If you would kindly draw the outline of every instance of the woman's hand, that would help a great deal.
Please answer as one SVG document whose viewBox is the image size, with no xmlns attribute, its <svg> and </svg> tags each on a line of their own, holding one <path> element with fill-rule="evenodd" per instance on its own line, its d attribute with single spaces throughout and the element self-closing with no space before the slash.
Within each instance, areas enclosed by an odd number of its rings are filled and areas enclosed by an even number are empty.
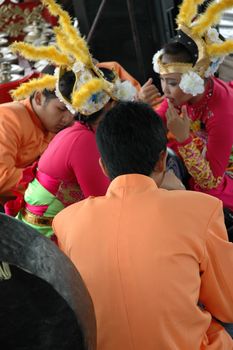
<svg viewBox="0 0 233 350">
<path fill-rule="evenodd" d="M 152 106 L 154 106 L 162 102 L 163 98 L 160 93 L 156 86 L 153 83 L 153 82 L 152 78 L 149 78 L 147 82 L 143 85 L 137 95 L 137 99 L 144 102 L 149 104 Z"/>
<path fill-rule="evenodd" d="M 174 135 L 177 141 L 181 143 L 188 139 L 190 134 L 190 125 L 191 121 L 188 115 L 186 106 L 182 106 L 181 112 L 181 116 L 175 108 L 169 100 L 168 102 L 168 109 L 166 113 L 167 123 L 167 127 L 170 132 Z"/>
</svg>

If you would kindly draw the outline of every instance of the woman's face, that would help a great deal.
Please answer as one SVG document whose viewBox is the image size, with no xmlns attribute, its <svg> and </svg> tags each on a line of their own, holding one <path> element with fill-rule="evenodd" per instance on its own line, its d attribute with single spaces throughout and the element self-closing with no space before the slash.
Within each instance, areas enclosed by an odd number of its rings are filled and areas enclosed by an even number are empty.
<svg viewBox="0 0 233 350">
<path fill-rule="evenodd" d="M 162 74 L 160 75 L 161 85 L 163 92 L 167 99 L 171 101 L 173 105 L 178 106 L 182 105 L 186 103 L 192 99 L 194 97 L 190 94 L 187 94 L 183 92 L 179 86 L 181 79 L 182 74 L 180 73 L 172 73 L 168 74 Z M 165 54 L 164 54 L 162 58 L 162 63 L 165 64 L 169 64 L 175 62 L 173 57 L 169 55 Z"/>
<path fill-rule="evenodd" d="M 164 94 L 166 98 L 170 100 L 173 105 L 178 106 L 182 105 L 190 101 L 193 97 L 191 94 L 187 94 L 183 92 L 179 86 L 179 85 L 181 78 L 182 73 L 171 73 L 169 74 L 164 74 L 160 75 L 161 86 Z"/>
</svg>

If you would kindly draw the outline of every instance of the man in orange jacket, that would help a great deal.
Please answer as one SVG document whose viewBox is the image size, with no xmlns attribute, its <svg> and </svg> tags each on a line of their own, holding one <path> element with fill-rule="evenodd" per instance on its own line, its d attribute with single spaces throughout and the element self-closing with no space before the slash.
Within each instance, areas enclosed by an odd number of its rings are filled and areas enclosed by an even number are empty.
<svg viewBox="0 0 233 350">
<path fill-rule="evenodd" d="M 223 217 L 221 201 L 206 194 L 188 191 L 168 191 L 161 188 L 166 167 L 166 136 L 160 119 L 147 105 L 129 102 L 118 104 L 106 114 L 97 131 L 97 142 L 101 156 L 102 168 L 112 181 L 105 196 L 86 199 L 63 210 L 54 218 L 53 227 L 60 247 L 71 259 L 79 271 L 93 299 L 97 322 L 97 350 L 117 350 L 121 349 L 142 350 L 166 350 L 171 349 L 188 350 L 214 350 L 233 349 L 233 340 L 216 319 L 226 322 L 233 322 L 233 280 L 231 276 L 233 265 L 233 244 L 229 243 Z"/>
<path fill-rule="evenodd" d="M 59 101 L 54 91 L 45 90 L 37 91 L 30 97 L 22 101 L 5 103 L 0 105 L 0 203 L 2 205 L 10 199 L 15 197 L 16 193 L 24 191 L 24 184 L 30 181 L 32 174 L 32 164 L 36 161 L 46 148 L 53 137 L 57 132 L 73 123 L 74 117 L 67 109 L 64 103 Z M 64 77 L 64 89 L 66 94 L 70 95 L 72 84 Z"/>
</svg>

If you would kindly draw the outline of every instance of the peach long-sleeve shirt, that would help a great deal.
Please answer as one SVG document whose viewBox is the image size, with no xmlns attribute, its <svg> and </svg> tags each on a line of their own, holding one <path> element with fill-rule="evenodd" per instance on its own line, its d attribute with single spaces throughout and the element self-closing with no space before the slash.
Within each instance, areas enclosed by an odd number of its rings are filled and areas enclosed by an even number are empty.
<svg viewBox="0 0 233 350">
<path fill-rule="evenodd" d="M 159 189 L 151 178 L 141 175 L 134 174 L 120 176 L 112 181 L 107 192 L 106 196 L 86 199 L 63 210 L 55 217 L 53 225 L 60 247 L 71 259 L 81 274 L 93 299 L 97 321 L 97 350 L 216 350 L 233 350 L 233 341 L 223 328 L 213 320 L 212 316 L 226 322 L 233 322 L 233 281 L 232 277 L 233 261 L 233 245 L 228 241 L 222 213 L 222 204 L 218 199 L 199 193 L 187 191 L 170 191 Z M 199 301 L 205 305 L 205 310 L 198 306 Z"/>
<path fill-rule="evenodd" d="M 2 104 L 0 106 L 0 196 L 1 196 L 10 191 L 19 181 L 22 175 L 23 169 L 34 162 L 43 152 L 47 147 L 49 142 L 54 135 L 46 131 L 37 116 L 33 110 L 29 99 L 18 102 L 13 102 Z"/>
</svg>

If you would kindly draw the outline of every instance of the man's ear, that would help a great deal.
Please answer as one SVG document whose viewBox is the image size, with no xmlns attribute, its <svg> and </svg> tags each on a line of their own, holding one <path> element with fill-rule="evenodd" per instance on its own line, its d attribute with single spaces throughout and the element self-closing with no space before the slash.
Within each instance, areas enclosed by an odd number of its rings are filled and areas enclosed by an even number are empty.
<svg viewBox="0 0 233 350">
<path fill-rule="evenodd" d="M 166 170 L 167 153 L 167 151 L 166 150 L 160 153 L 159 159 L 155 166 L 154 171 L 157 173 L 164 173 Z"/>
<path fill-rule="evenodd" d="M 41 106 L 42 106 L 43 102 L 43 95 L 41 91 L 36 91 L 34 95 L 34 99 L 35 103 L 38 107 Z"/>
<path fill-rule="evenodd" d="M 99 158 L 99 164 L 101 168 L 102 171 L 106 177 L 109 177 L 108 174 L 107 168 L 106 167 L 102 159 L 103 158 Z"/>
</svg>

